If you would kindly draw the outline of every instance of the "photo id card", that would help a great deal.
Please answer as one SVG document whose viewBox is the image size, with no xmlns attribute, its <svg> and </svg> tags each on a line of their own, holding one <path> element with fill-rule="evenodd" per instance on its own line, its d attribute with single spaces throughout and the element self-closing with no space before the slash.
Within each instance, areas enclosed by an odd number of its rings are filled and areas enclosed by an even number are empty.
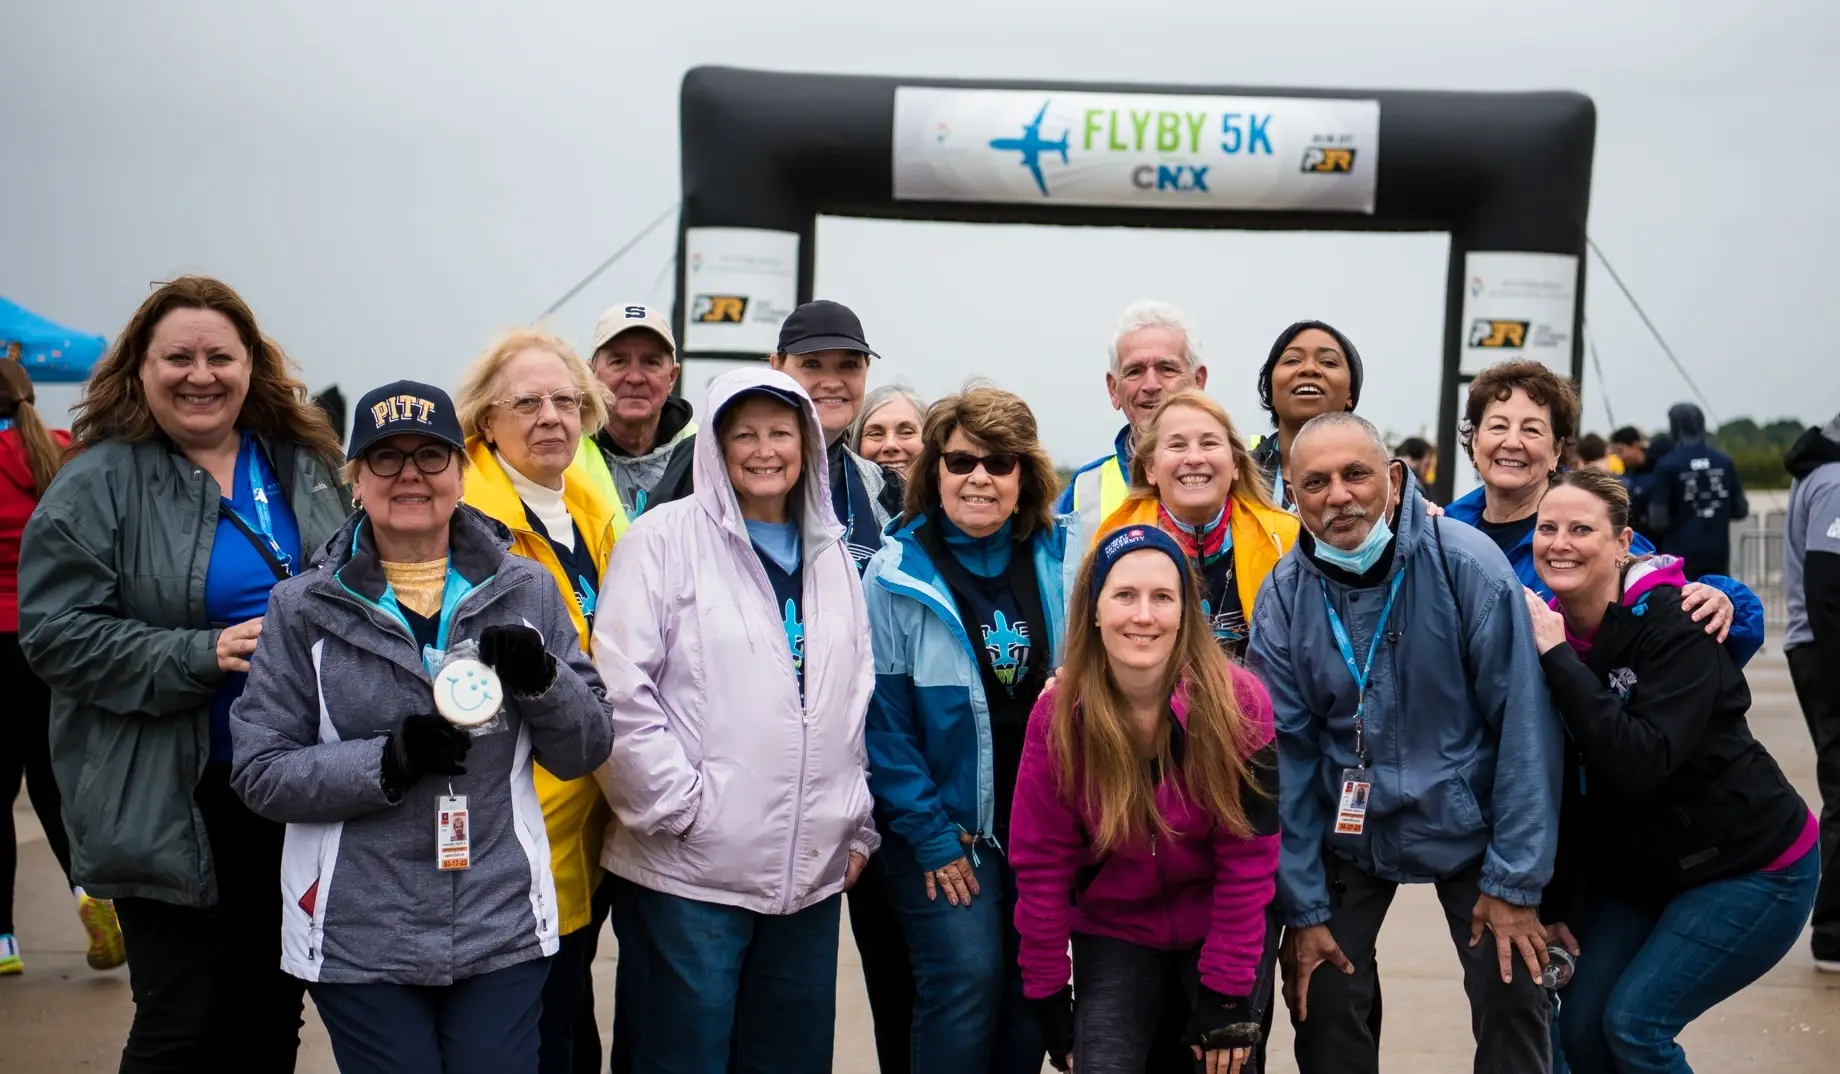
<svg viewBox="0 0 1840 1074">
<path fill-rule="evenodd" d="M 467 798 L 463 796 L 443 796 L 438 799 L 437 847 L 437 866 L 440 871 L 464 870 L 470 868 L 470 833 L 468 819 Z"/>
<path fill-rule="evenodd" d="M 1358 835 L 1363 832 L 1371 785 L 1364 769 L 1344 769 L 1341 779 L 1341 792 L 1334 832 L 1341 835 Z"/>
</svg>

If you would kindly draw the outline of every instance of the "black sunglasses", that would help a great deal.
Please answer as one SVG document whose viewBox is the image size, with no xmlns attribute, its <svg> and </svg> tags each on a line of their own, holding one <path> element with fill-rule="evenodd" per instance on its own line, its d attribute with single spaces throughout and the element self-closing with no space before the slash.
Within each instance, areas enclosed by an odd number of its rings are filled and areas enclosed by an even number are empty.
<svg viewBox="0 0 1840 1074">
<path fill-rule="evenodd" d="M 416 469 L 425 476 L 443 472 L 451 465 L 454 453 L 450 446 L 429 444 L 406 454 L 398 449 L 385 447 L 368 452 L 364 456 L 366 466 L 375 476 L 387 478 L 399 475 L 408 461 L 412 460 Z"/>
<path fill-rule="evenodd" d="M 991 477 L 1006 477 L 1018 467 L 1020 459 L 1016 453 L 999 453 L 981 456 L 967 452 L 956 451 L 945 453 L 940 457 L 948 472 L 955 475 L 968 475 L 981 464 Z"/>
</svg>

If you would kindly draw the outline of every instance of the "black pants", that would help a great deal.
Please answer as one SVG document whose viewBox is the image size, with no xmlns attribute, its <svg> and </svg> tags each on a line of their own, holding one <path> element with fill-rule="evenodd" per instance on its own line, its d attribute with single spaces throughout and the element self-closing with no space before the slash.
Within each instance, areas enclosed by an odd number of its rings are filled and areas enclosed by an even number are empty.
<svg viewBox="0 0 1840 1074">
<path fill-rule="evenodd" d="M 880 1074 L 909 1074 L 915 987 L 905 937 L 887 895 L 887 880 L 879 854 L 864 866 L 857 883 L 847 895 L 850 924 L 860 958 L 872 1019 Z"/>
<path fill-rule="evenodd" d="M 20 651 L 17 633 L 0 633 L 0 734 L 0 838 L 0 935 L 14 932 L 14 887 L 17 868 L 17 845 L 11 809 L 23 776 L 27 792 L 50 846 L 69 882 L 71 866 L 68 838 L 61 817 L 59 793 L 51 767 L 48 736 L 50 694 L 46 686 L 31 672 Z"/>
<path fill-rule="evenodd" d="M 314 984 L 311 989 L 341 1074 L 534 1074 L 538 1069 L 538 1022 L 549 959 L 536 959 L 436 988 L 387 984 Z"/>
<path fill-rule="evenodd" d="M 1198 996 L 1200 947 L 1184 951 L 1165 951 L 1104 937 L 1076 933 L 1072 940 L 1076 1010 L 1075 1069 L 1083 1074 L 1191 1074 L 1202 1067 L 1182 1039 Z M 1267 1037 L 1270 1029 L 1278 932 L 1275 924 L 1268 924 L 1263 955 L 1249 1002 Z M 1241 1074 L 1257 1074 L 1264 1069 L 1264 1043 L 1260 1043 Z"/>
<path fill-rule="evenodd" d="M 279 878 L 283 827 L 251 814 L 228 786 L 228 765 L 209 764 L 194 796 L 206 824 L 220 900 L 209 908 L 184 907 L 145 898 L 118 898 L 115 903 L 125 941 L 135 1013 L 119 1069 L 125 1074 L 234 1070 L 248 1074 L 283 1074 L 294 1071 L 305 984 L 281 971 L 281 899 Z"/>
<path fill-rule="evenodd" d="M 1309 982 L 1307 1021 L 1294 1024 L 1296 1061 L 1300 1074 L 1378 1074 L 1378 1045 L 1373 1034 L 1371 1002 L 1378 988 L 1374 943 L 1399 885 L 1370 875 L 1351 863 L 1325 853 L 1333 909 L 1329 929 L 1356 972 L 1348 976 L 1326 963 L 1315 970 Z M 1552 1059 L 1548 994 L 1516 955 L 1512 984 L 1502 983 L 1495 944 L 1490 937 L 1470 948 L 1471 911 L 1479 896 L 1479 867 L 1437 883 L 1436 888 L 1462 968 L 1477 1048 L 1473 1065 L 1478 1074 L 1550 1074 Z"/>
<path fill-rule="evenodd" d="M 1821 880 L 1812 914 L 1814 957 L 1825 960 L 1840 960 L 1840 696 L 1836 696 L 1840 670 L 1824 665 L 1816 645 L 1804 645 L 1788 650 L 1786 654 L 1792 680 L 1816 750 L 1816 776 L 1821 799 L 1820 816 Z"/>
<path fill-rule="evenodd" d="M 593 896 L 591 923 L 561 937 L 557 954 L 550 961 L 550 969 L 542 991 L 542 1012 L 539 1024 L 540 1041 L 539 1074 L 602 1074 L 602 1048 L 595 1008 L 592 966 L 598 952 L 598 941 L 608 919 L 612 900 L 611 879 L 604 875 Z M 626 1074 L 630 1067 L 616 1053 L 611 1074 Z M 616 1031 L 616 1048 L 620 1035 Z"/>
</svg>

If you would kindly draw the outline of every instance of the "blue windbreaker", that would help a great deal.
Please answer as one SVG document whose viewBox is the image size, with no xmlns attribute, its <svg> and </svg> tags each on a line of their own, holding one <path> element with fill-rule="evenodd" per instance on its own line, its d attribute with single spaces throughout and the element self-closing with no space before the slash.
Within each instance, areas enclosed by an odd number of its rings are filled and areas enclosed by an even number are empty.
<svg viewBox="0 0 1840 1074">
<path fill-rule="evenodd" d="M 1408 484 L 1399 510 L 1392 564 L 1385 583 L 1357 590 L 1326 579 L 1299 542 L 1267 577 L 1256 603 L 1247 663 L 1271 692 L 1280 765 L 1282 843 L 1278 886 L 1280 911 L 1293 927 L 1325 923 L 1333 916 L 1323 860 L 1324 845 L 1373 875 L 1397 882 L 1425 882 L 1457 875 L 1481 861 L 1480 890 L 1519 906 L 1536 906 L 1552 871 L 1557 841 L 1562 750 L 1561 727 L 1551 707 L 1521 584 L 1493 541 L 1471 527 L 1427 517 L 1422 496 Z M 1331 834 L 1343 770 L 1357 765 L 1353 727 L 1357 687 L 1332 633 L 1324 598 L 1333 601 L 1359 661 L 1365 659 L 1392 581 L 1405 571 L 1366 690 L 1365 722 L 1371 787 L 1364 831 L 1355 836 Z M 1442 533 L 1441 556 L 1433 525 Z"/>
<path fill-rule="evenodd" d="M 994 842 L 995 796 L 993 749 L 988 706 L 975 651 L 946 582 L 915 535 L 926 516 L 896 521 L 864 574 L 863 587 L 871 627 L 876 683 L 866 718 L 871 790 L 876 802 L 878 828 L 907 842 L 923 870 L 939 869 L 963 855 L 960 831 Z M 1064 638 L 1065 606 L 1063 567 L 1067 528 L 1063 518 L 1051 532 L 1037 533 L 1030 541 L 1047 629 L 1051 667 L 1059 666 Z"/>
<path fill-rule="evenodd" d="M 1737 664 L 1742 669 L 1765 642 L 1764 608 L 1760 598 L 1743 583 L 1721 575 L 1704 575 L 1698 581 L 1725 593 L 1734 605 L 1734 617 L 1724 646 Z M 1508 554 L 1508 560 L 1523 585 L 1537 593 L 1543 600 L 1550 601 L 1554 595 L 1537 573 L 1533 552 L 1533 537 L 1531 530 Z M 1474 528 L 1481 521 L 1485 503 L 1486 488 L 1478 487 L 1445 508 L 1445 516 Z M 1656 551 L 1655 546 L 1639 533 L 1634 533 L 1629 553 L 1636 556 L 1650 555 Z"/>
</svg>

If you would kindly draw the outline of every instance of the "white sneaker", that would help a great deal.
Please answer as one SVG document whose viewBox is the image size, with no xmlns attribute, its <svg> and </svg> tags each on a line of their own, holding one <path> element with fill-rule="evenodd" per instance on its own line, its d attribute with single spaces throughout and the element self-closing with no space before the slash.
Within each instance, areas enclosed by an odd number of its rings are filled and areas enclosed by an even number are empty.
<svg viewBox="0 0 1840 1074">
<path fill-rule="evenodd" d="M 1818 958 L 1814 960 L 1814 965 L 1816 972 L 1820 973 L 1835 974 L 1840 974 L 1840 960 L 1820 959 Z"/>
</svg>

